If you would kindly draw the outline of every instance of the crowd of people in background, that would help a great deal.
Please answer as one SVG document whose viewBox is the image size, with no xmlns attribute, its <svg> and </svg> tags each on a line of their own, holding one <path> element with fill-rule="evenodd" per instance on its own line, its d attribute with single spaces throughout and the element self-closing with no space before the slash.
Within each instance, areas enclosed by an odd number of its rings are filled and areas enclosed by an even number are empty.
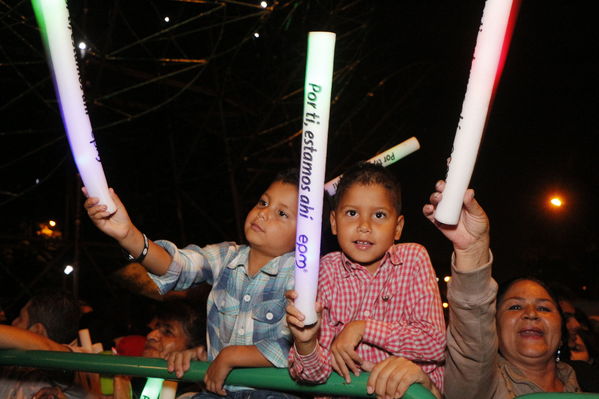
<svg viewBox="0 0 599 399">
<path fill-rule="evenodd" d="M 105 348 L 115 355 L 164 358 L 174 378 L 183 376 L 193 361 L 211 361 L 203 381 L 179 384 L 177 394 L 186 398 L 292 398 L 298 394 L 225 384 L 228 374 L 237 367 L 267 367 L 288 368 L 291 377 L 301 383 L 320 384 L 335 371 L 349 383 L 352 377 L 368 371 L 367 391 L 381 398 L 400 398 L 412 383 L 424 384 L 437 398 L 511 398 L 532 392 L 599 392 L 598 326 L 575 306 L 576 300 L 563 288 L 526 276 L 499 286 L 492 277 L 492 267 L 499 267 L 507 261 L 492 259 L 489 220 L 470 189 L 466 192 L 458 226 L 445 226 L 435 221 L 434 212 L 444 190 L 444 182 L 439 182 L 422 212 L 453 245 L 452 278 L 448 285 L 449 318 L 445 320 L 435 272 L 423 245 L 399 242 L 404 224 L 399 184 L 390 171 L 378 165 L 359 163 L 344 173 L 331 206 L 330 225 L 341 250 L 322 256 L 316 306 L 317 322 L 306 325 L 304 314 L 293 304 L 298 295 L 293 286 L 295 234 L 297 218 L 298 172 L 294 169 L 278 174 L 247 215 L 244 228 L 247 244 L 227 242 L 200 247 L 193 244 L 181 249 L 169 241 L 151 241 L 132 222 L 121 200 L 111 191 L 118 210 L 112 214 L 94 197 L 84 203 L 92 222 L 130 254 L 130 261 L 147 269 L 147 283 L 159 290 L 144 332 L 134 328 L 117 332 L 105 327 L 111 321 L 98 319 L 91 307 L 58 290 L 42 293 L 31 298 L 10 325 L 0 325 L 0 348 L 98 353 Z M 100 374 L 5 366 L 0 369 L 0 398 L 139 398 L 146 379 L 112 375 L 109 390 L 100 381 Z M 206 282 L 212 288 L 195 301 L 168 298 L 171 290 L 188 291 Z M 103 348 L 89 346 L 77 332 L 89 331 L 92 339 L 100 339 Z"/>
</svg>

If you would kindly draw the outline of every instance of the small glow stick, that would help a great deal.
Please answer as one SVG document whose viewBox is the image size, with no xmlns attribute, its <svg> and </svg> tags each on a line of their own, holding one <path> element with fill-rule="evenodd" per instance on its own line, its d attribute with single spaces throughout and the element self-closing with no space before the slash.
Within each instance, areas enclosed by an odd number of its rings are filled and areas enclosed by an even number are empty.
<svg viewBox="0 0 599 399">
<path fill-rule="evenodd" d="M 175 381 L 164 381 L 161 392 L 159 398 L 160 399 L 175 399 L 176 397 L 177 385 L 179 384 Z"/>
<path fill-rule="evenodd" d="M 140 399 L 158 399 L 163 385 L 164 379 L 158 378 L 147 378 L 147 381 L 143 389 L 141 394 Z"/>
<path fill-rule="evenodd" d="M 88 329 L 82 329 L 78 331 L 80 346 L 88 353 L 92 353 L 92 343 L 89 331 Z"/>
<path fill-rule="evenodd" d="M 438 222 L 450 225 L 454 225 L 458 223 L 464 196 L 471 178 L 487 116 L 495 82 L 499 78 L 498 69 L 500 65 L 502 50 L 512 7 L 512 0 L 486 0 L 471 67 L 469 80 L 455 137 L 443 195 L 436 209 L 435 218 Z"/>
<path fill-rule="evenodd" d="M 295 289 L 299 295 L 294 304 L 304 314 L 306 326 L 317 322 L 315 307 L 319 266 L 324 182 L 326 159 L 328 128 L 335 42 L 336 34 L 329 32 L 309 32 L 304 97 L 302 145 L 301 153 L 295 259 Z"/>
<path fill-rule="evenodd" d="M 101 203 L 107 206 L 109 212 L 114 212 L 116 207 L 109 194 L 106 180 L 96 146 L 90 122 L 83 98 L 83 92 L 80 84 L 67 6 L 65 0 L 32 0 L 33 6 L 52 73 L 56 92 L 59 102 L 63 121 L 74 159 L 84 184 L 90 196 L 99 198 Z"/>
<path fill-rule="evenodd" d="M 415 136 L 409 139 L 369 159 L 367 162 L 372 163 L 380 164 L 385 167 L 386 167 L 394 163 L 408 155 L 420 149 L 420 144 Z M 325 184 L 324 188 L 330 196 L 334 196 L 338 185 L 342 175 L 340 175 Z"/>
</svg>

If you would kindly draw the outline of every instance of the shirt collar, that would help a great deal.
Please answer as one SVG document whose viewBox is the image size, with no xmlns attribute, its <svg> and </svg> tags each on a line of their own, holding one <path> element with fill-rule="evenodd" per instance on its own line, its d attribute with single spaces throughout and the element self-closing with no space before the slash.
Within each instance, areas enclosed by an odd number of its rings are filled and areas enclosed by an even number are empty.
<svg viewBox="0 0 599 399">
<path fill-rule="evenodd" d="M 533 387 L 535 387 L 541 392 L 538 386 L 527 378 L 524 372 L 514 365 L 512 364 L 500 354 L 498 356 L 498 364 L 505 372 L 506 377 L 510 379 L 515 384 L 524 384 Z M 564 385 L 564 392 L 578 392 L 580 391 L 573 369 L 568 365 L 562 362 L 558 362 L 556 365 L 556 375 Z M 526 392 L 515 392 L 515 394 L 520 395 Z"/>
<path fill-rule="evenodd" d="M 393 250 L 394 246 L 391 246 L 386 252 L 383 257 L 380 268 L 384 267 L 388 265 L 393 266 L 398 266 L 404 263 L 397 252 Z M 341 251 L 341 258 L 342 264 L 347 273 L 346 276 L 353 273 L 356 270 L 366 270 L 363 266 L 357 263 L 353 262 Z"/>
<path fill-rule="evenodd" d="M 273 276 L 277 276 L 282 266 L 291 261 L 290 258 L 294 258 L 294 252 L 289 252 L 274 258 L 261 268 L 260 271 L 269 275 Z M 226 267 L 231 269 L 235 269 L 239 267 L 245 267 L 248 263 L 250 247 L 245 245 L 239 252 L 237 256 L 233 260 L 226 265 Z"/>
</svg>

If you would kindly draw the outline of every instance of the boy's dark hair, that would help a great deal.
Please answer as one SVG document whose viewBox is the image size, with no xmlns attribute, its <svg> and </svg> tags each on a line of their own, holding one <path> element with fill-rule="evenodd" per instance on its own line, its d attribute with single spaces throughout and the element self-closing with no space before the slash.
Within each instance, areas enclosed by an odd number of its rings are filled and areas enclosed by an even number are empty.
<svg viewBox="0 0 599 399">
<path fill-rule="evenodd" d="M 401 214 L 402 207 L 401 198 L 401 187 L 399 182 L 393 174 L 386 168 L 379 164 L 364 162 L 359 162 L 347 170 L 343 175 L 339 183 L 333 200 L 334 208 L 337 208 L 341 198 L 350 187 L 355 184 L 370 185 L 377 184 L 381 185 L 391 193 L 393 197 L 393 201 L 398 214 Z"/>
<path fill-rule="evenodd" d="M 299 186 L 299 168 L 288 168 L 277 173 L 275 177 L 272 182 L 279 182 L 289 184 L 291 184 L 295 186 Z"/>
<path fill-rule="evenodd" d="M 183 300 L 169 300 L 158 305 L 155 314 L 155 318 L 166 322 L 171 321 L 176 321 L 180 322 L 187 337 L 188 348 L 195 347 L 201 345 L 206 345 L 206 321 L 205 312 L 200 312 L 188 302 Z"/>
<path fill-rule="evenodd" d="M 81 314 L 78 301 L 71 295 L 63 292 L 53 292 L 49 291 L 36 295 L 29 300 L 27 310 L 29 318 L 29 327 L 37 323 L 41 323 L 45 328 L 49 338 L 61 344 L 67 344 L 74 340 L 77 336 Z"/>
</svg>

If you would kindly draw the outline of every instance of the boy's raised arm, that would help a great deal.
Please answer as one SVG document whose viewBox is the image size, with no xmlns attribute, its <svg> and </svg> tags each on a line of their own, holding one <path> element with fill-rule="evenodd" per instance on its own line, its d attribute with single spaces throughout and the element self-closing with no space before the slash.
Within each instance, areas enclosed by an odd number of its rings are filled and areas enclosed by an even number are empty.
<svg viewBox="0 0 599 399">
<path fill-rule="evenodd" d="M 116 194 L 113 189 L 109 189 L 112 198 L 117 208 L 113 214 L 107 212 L 107 207 L 99 203 L 99 199 L 94 197 L 88 197 L 87 190 L 83 187 L 83 191 L 87 198 L 84 204 L 84 206 L 92 222 L 103 232 L 116 240 L 123 249 L 124 249 L 136 259 L 141 255 L 145 247 L 145 241 L 144 236 L 135 226 L 132 222 L 127 212 L 125 207 Z M 148 247 L 146 256 L 140 262 L 147 270 L 156 275 L 162 275 L 166 273 L 172 261 L 172 259 L 168 252 L 150 240 L 147 240 Z"/>
</svg>

